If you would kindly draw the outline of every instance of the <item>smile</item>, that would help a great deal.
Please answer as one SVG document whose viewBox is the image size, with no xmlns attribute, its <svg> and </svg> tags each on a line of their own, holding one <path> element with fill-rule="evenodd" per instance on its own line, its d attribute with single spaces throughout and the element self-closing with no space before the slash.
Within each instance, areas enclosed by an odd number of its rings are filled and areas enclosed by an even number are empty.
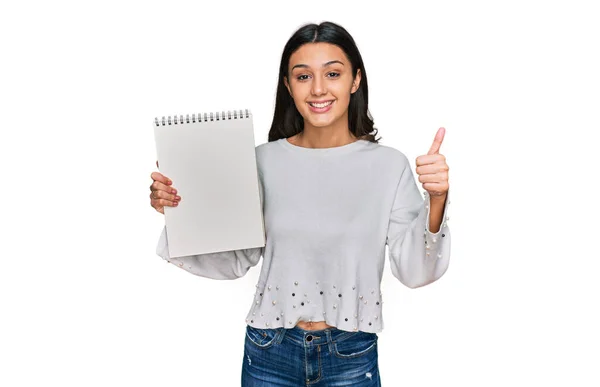
<svg viewBox="0 0 600 387">
<path fill-rule="evenodd" d="M 323 108 L 328 106 L 332 104 L 334 102 L 332 101 L 326 101 L 328 102 L 320 103 L 315 103 L 309 102 L 309 105 L 318 108 Z"/>
<path fill-rule="evenodd" d="M 331 100 L 333 101 L 321 102 L 323 103 L 308 102 L 309 109 L 312 113 L 321 114 L 326 113 L 332 109 L 332 106 L 335 101 L 336 100 Z"/>
</svg>

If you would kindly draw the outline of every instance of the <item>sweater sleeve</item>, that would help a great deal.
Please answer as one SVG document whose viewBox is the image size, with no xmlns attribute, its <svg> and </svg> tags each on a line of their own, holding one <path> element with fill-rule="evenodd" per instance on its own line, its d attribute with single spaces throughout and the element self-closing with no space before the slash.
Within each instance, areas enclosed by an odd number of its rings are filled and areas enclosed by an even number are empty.
<svg viewBox="0 0 600 387">
<path fill-rule="evenodd" d="M 264 253 L 264 246 L 253 248 L 202 254 L 171 258 L 169 253 L 166 226 L 164 226 L 156 248 L 156 254 L 168 262 L 177 266 L 191 273 L 199 276 L 213 279 L 226 280 L 236 279 L 245 275 L 251 267 L 257 265 L 261 257 Z M 259 180 L 259 190 L 261 205 L 264 211 L 263 194 L 263 190 L 262 185 Z"/>
<path fill-rule="evenodd" d="M 168 245 L 165 226 L 162 231 L 156 249 L 156 253 L 165 260 L 193 274 L 203 277 L 224 280 L 236 279 L 245 275 L 251 267 L 256 266 L 264 252 L 264 247 L 253 248 L 211 253 L 171 258 L 169 254 Z"/>
<path fill-rule="evenodd" d="M 447 222 L 447 212 L 450 201 L 450 190 L 448 191 L 444 207 L 441 227 L 436 233 L 432 233 L 429 228 L 430 204 L 430 196 L 428 192 L 424 192 L 425 200 L 421 197 L 410 166 L 406 159 L 406 166 L 398 184 L 394 202 L 390 215 L 386 241 L 392 273 L 402 283 L 411 289 L 427 285 L 439 279 L 445 272 L 449 266 L 450 250 L 450 232 Z"/>
</svg>

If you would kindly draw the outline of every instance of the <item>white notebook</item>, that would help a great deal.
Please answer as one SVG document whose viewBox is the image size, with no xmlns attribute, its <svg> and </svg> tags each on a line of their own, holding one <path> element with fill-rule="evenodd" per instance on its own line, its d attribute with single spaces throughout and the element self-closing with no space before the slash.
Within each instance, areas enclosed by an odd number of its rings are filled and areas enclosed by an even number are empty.
<svg viewBox="0 0 600 387">
<path fill-rule="evenodd" d="M 251 113 L 247 110 L 232 111 L 175 116 L 155 120 L 153 125 L 160 173 L 171 179 L 182 199 L 177 207 L 165 206 L 165 221 L 170 257 L 176 257 L 265 246 L 265 231 L 259 184 Z"/>
</svg>

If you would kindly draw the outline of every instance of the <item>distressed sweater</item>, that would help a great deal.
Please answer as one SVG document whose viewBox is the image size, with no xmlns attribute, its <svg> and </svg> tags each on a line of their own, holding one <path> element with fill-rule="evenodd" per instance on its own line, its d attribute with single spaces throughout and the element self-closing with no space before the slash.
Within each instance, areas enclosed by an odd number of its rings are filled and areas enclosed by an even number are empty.
<svg viewBox="0 0 600 387">
<path fill-rule="evenodd" d="M 266 238 L 266 245 L 261 247 L 173 258 L 169 256 L 166 227 L 162 230 L 156 250 L 157 255 L 180 268 L 198 276 L 223 280 L 241 278 L 263 258 L 259 279 L 246 319 L 247 325 L 265 329 L 281 327 L 292 328 L 300 321 L 323 321 L 342 330 L 378 333 L 383 330 L 383 298 L 380 288 L 385 262 L 385 250 L 387 246 L 391 272 L 401 283 L 411 288 L 421 287 L 439 279 L 448 269 L 450 254 L 450 233 L 448 219 L 449 191 L 446 198 L 441 227 L 435 234 L 429 230 L 430 197 L 426 190 L 421 195 L 407 157 L 397 149 L 363 140 L 332 148 L 306 148 L 291 144 L 286 138 L 258 145 L 255 149 Z"/>
</svg>

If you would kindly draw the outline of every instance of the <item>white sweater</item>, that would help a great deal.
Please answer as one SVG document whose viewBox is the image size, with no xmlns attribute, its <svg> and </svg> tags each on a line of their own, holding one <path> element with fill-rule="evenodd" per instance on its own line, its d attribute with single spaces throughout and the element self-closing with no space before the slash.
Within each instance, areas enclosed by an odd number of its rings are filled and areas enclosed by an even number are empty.
<svg viewBox="0 0 600 387">
<path fill-rule="evenodd" d="M 383 329 L 381 282 L 387 244 L 392 274 L 406 286 L 415 288 L 434 282 L 444 274 L 449 264 L 450 252 L 450 232 L 446 222 L 450 197 L 448 193 L 444 210 L 442 226 L 436 234 L 429 231 L 429 195 L 425 190 L 421 196 L 407 157 L 397 149 L 363 140 L 334 148 L 303 148 L 281 139 L 256 146 L 256 152 L 266 236 L 266 247 L 173 258 L 169 256 L 165 228 L 158 240 L 157 255 L 195 275 L 216 279 L 233 279 L 241 277 L 263 257 L 263 262 L 254 300 L 247 315 L 246 322 L 256 328 L 294 327 L 298 321 L 323 321 L 342 330 L 352 331 L 379 332 Z"/>
</svg>

